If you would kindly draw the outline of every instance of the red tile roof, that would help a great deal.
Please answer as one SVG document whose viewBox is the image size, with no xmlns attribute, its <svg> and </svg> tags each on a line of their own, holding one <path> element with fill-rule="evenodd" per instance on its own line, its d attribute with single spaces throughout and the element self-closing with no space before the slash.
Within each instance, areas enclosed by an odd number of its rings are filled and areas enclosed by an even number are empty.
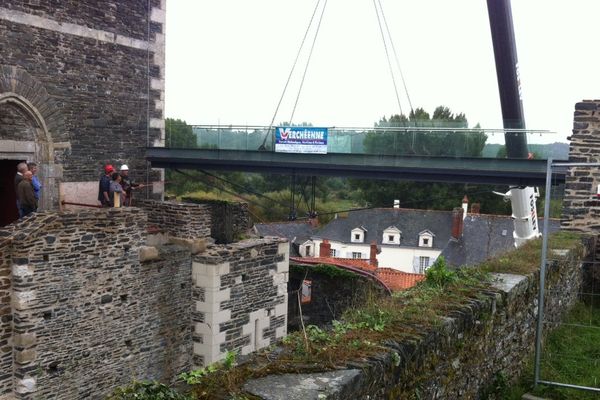
<svg viewBox="0 0 600 400">
<path fill-rule="evenodd" d="M 400 271 L 390 268 L 379 268 L 375 271 L 378 278 L 382 281 L 393 291 L 407 289 L 414 286 L 419 282 L 425 279 L 425 275 L 422 274 L 408 273 Z"/>
</svg>

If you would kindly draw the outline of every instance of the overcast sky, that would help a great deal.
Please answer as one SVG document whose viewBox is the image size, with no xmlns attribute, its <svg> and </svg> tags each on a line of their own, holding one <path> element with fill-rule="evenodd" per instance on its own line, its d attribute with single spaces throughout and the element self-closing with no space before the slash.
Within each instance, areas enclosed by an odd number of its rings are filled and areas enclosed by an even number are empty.
<svg viewBox="0 0 600 400">
<path fill-rule="evenodd" d="M 192 124 L 227 124 L 269 125 L 317 0 L 170 0 L 167 7 L 166 44 L 166 116 L 183 119 Z M 381 0 L 413 106 L 422 107 L 431 113 L 436 106 L 445 105 L 455 112 L 465 112 L 471 127 L 477 123 L 487 128 L 502 128 L 502 122 L 491 37 L 485 0 Z M 600 98 L 600 55 L 598 21 L 600 14 L 600 0 L 512 0 L 512 7 L 520 68 L 526 124 L 529 129 L 546 129 L 557 132 L 550 141 L 565 141 L 571 130 L 574 104 L 583 99 Z M 381 118 L 399 111 L 372 0 L 329 0 L 293 122 L 307 121 L 316 126 L 370 127 Z M 306 59 L 302 56 L 275 121 L 288 121 L 295 101 Z M 400 79 L 396 73 L 403 112 L 410 110 Z"/>
</svg>

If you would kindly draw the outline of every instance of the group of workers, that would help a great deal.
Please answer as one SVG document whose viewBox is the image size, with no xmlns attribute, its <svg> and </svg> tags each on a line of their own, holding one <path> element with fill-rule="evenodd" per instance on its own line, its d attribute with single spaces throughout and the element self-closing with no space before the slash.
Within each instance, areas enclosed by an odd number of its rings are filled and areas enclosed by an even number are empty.
<svg viewBox="0 0 600 400">
<path fill-rule="evenodd" d="M 128 166 L 124 164 L 119 168 L 119 172 L 116 171 L 112 165 L 108 164 L 104 168 L 104 175 L 100 178 L 99 187 L 98 200 L 102 207 L 119 207 L 132 205 L 132 190 L 136 188 L 141 186 L 133 182 L 129 177 L 129 170 Z"/>
</svg>

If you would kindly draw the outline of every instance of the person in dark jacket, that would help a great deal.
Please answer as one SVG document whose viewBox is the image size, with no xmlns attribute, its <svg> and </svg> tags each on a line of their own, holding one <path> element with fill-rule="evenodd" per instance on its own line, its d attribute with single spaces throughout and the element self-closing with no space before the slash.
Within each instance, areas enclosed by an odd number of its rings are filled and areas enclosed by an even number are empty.
<svg viewBox="0 0 600 400">
<path fill-rule="evenodd" d="M 27 171 L 23 173 L 23 179 L 18 183 L 17 188 L 17 193 L 20 205 L 22 217 L 24 217 L 36 211 L 38 206 L 32 182 L 33 175 L 31 171 Z"/>
<path fill-rule="evenodd" d="M 23 175 L 28 169 L 27 163 L 23 162 L 22 162 L 17 165 L 17 172 L 15 176 L 14 182 L 15 194 L 17 193 L 17 189 L 18 185 L 23 179 Z M 18 196 L 17 194 L 17 199 L 16 204 L 20 219 L 22 217 L 24 216 L 21 214 L 21 208 Z"/>
<path fill-rule="evenodd" d="M 111 200 L 109 195 L 110 193 L 110 185 L 112 173 L 114 172 L 114 167 L 109 164 L 105 166 L 105 174 L 101 178 L 99 183 L 99 187 L 98 200 L 103 207 L 111 207 Z"/>
</svg>

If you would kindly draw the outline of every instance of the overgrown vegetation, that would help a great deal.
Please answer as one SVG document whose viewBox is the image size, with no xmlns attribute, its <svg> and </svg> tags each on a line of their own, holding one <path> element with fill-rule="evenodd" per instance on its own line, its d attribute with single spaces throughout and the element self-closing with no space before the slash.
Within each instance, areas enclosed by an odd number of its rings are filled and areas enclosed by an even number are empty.
<svg viewBox="0 0 600 400">
<path fill-rule="evenodd" d="M 313 265 L 309 267 L 301 265 L 291 264 L 290 267 L 290 271 L 302 274 L 309 270 L 311 274 L 317 274 L 326 276 L 330 278 L 339 278 L 353 280 L 357 278 L 356 274 L 338 267 L 332 265 L 324 264 Z"/>
<path fill-rule="evenodd" d="M 192 397 L 179 393 L 173 389 L 161 383 L 154 381 L 136 381 L 124 387 L 117 388 L 106 400 L 192 400 Z"/>
<path fill-rule="evenodd" d="M 481 264 L 480 268 L 485 271 L 490 272 L 510 273 L 526 275 L 539 269 L 541 260 L 541 248 L 542 238 L 534 240 L 531 240 L 518 248 L 486 261 Z M 550 252 L 554 249 L 582 250 L 582 246 L 580 236 L 576 233 L 565 231 L 561 231 L 549 236 L 548 241 L 548 248 Z"/>
</svg>

